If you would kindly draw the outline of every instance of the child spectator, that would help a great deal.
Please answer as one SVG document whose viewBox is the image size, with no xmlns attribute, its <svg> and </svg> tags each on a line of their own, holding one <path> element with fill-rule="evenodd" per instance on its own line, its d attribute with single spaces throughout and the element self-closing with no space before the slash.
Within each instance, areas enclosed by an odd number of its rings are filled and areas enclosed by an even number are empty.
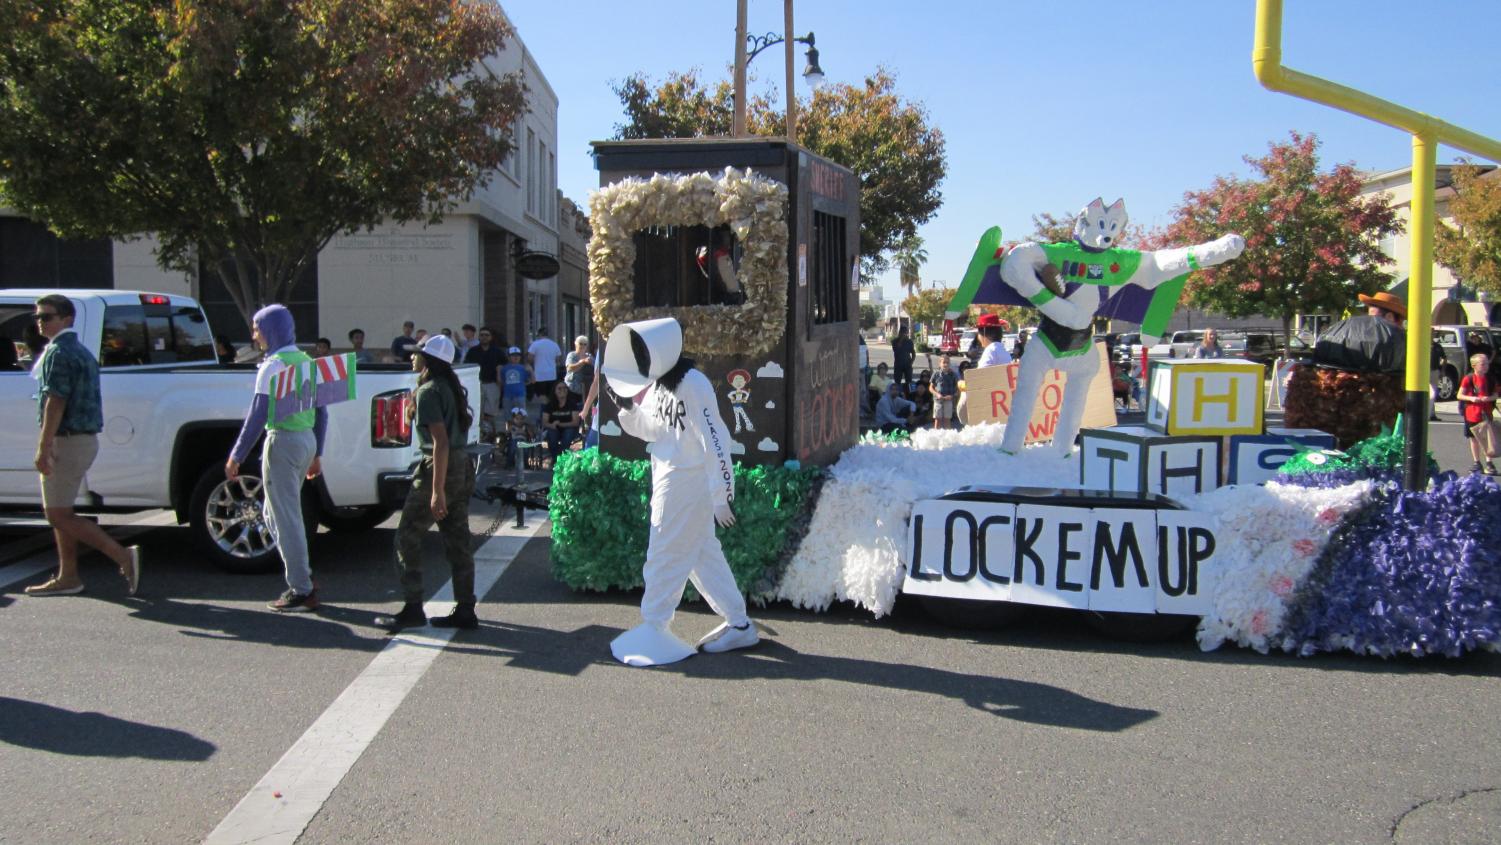
<svg viewBox="0 0 1501 845">
<path fill-rule="evenodd" d="M 1497 474 L 1493 460 L 1498 455 L 1498 440 L 1501 436 L 1493 417 L 1497 398 L 1494 385 L 1488 374 L 1489 357 L 1481 352 L 1470 357 L 1472 372 L 1461 379 L 1457 395 L 1461 405 L 1464 418 L 1464 436 L 1469 439 L 1470 449 L 1474 462 L 1473 473 Z"/>
<path fill-rule="evenodd" d="M 508 468 L 514 468 L 519 458 L 518 448 L 517 444 L 521 442 L 536 442 L 537 433 L 535 427 L 527 414 L 525 407 L 519 405 L 511 408 L 509 418 L 506 425 L 507 441 L 506 451 Z"/>
<path fill-rule="evenodd" d="M 521 362 L 522 351 L 519 347 L 513 346 L 508 349 L 507 362 L 500 368 L 500 380 L 502 388 L 502 405 L 508 407 L 524 406 L 526 402 L 528 385 L 532 382 L 531 369 Z"/>
</svg>

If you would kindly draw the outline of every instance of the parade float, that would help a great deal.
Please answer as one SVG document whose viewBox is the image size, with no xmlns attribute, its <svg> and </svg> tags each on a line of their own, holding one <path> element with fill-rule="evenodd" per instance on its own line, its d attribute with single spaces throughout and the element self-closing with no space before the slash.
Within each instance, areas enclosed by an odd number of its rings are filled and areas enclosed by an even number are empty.
<svg viewBox="0 0 1501 845">
<path fill-rule="evenodd" d="M 1264 369 L 1238 361 L 1185 361 L 1159 364 L 1149 373 L 1145 424 L 1117 426 L 1107 378 L 1075 389 L 1079 440 L 1048 444 L 1068 403 L 1068 373 L 1051 369 L 1039 380 L 1023 448 L 1004 452 L 1006 420 L 1021 387 L 1020 362 L 969 375 L 972 423 L 962 430 L 923 430 L 906 437 L 858 436 L 855 299 L 858 189 L 851 173 L 783 141 L 679 141 L 597 144 L 602 188 L 592 197 L 591 296 L 603 332 L 627 321 L 673 316 L 682 321 L 685 353 L 693 352 L 733 426 L 737 523 L 718 532 L 738 585 L 756 603 L 779 601 L 818 611 L 846 601 L 880 617 L 892 612 L 902 592 L 930 602 L 1072 608 L 1091 621 L 1189 620 L 1205 650 L 1226 644 L 1305 655 L 1337 649 L 1376 655 L 1455 655 L 1501 642 L 1501 488 L 1481 477 L 1433 472 L 1425 491 L 1402 488 L 1403 443 L 1391 430 L 1339 452 L 1325 431 L 1268 427 L 1263 416 Z M 650 470 L 637 442 L 622 436 L 606 401 L 599 448 L 565 456 L 558 466 L 551 497 L 554 575 L 576 590 L 639 588 L 647 543 Z M 1182 272 L 1140 292 L 1107 265 L 1100 274 L 1071 257 L 1033 267 L 1052 278 L 1042 299 L 1083 299 L 1152 325 L 1163 323 L 1197 258 L 1182 255 Z M 1001 278 L 1006 258 L 996 230 L 982 239 L 970 269 Z M 963 305 L 987 300 L 973 285 Z"/>
</svg>

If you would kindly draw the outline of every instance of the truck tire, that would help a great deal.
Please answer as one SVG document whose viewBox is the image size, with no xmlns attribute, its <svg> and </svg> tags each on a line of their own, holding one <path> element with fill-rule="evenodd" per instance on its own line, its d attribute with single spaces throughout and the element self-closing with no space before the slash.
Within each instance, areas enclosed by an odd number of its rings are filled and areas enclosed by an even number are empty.
<svg viewBox="0 0 1501 845">
<path fill-rule="evenodd" d="M 1451 366 L 1442 366 L 1436 385 L 1437 401 L 1446 402 L 1454 400 L 1457 395 L 1459 377 L 1455 368 Z"/>
<path fill-rule="evenodd" d="M 1086 623 L 1096 632 L 1112 639 L 1141 643 L 1148 643 L 1170 641 L 1184 638 L 1199 622 L 1199 616 L 1168 614 L 1088 611 L 1085 616 Z"/>
<path fill-rule="evenodd" d="M 222 464 L 213 464 L 206 468 L 195 485 L 190 497 L 189 514 L 195 542 L 203 553 L 217 566 L 229 572 L 251 574 L 279 571 L 282 567 L 282 561 L 264 518 L 263 507 L 263 482 L 258 464 L 244 466 L 236 482 L 226 481 Z M 309 490 L 305 488 L 302 500 L 304 522 L 310 541 L 316 530 L 318 516 L 316 505 Z"/>
<path fill-rule="evenodd" d="M 1027 614 L 1027 606 L 1010 602 L 949 598 L 919 595 L 917 599 L 926 613 L 937 622 L 953 628 L 971 630 L 997 630 L 1011 626 Z"/>
<path fill-rule="evenodd" d="M 361 507 L 321 508 L 318 515 L 318 521 L 333 533 L 357 533 L 371 530 L 383 523 L 394 513 L 394 509 L 378 506 Z"/>
</svg>

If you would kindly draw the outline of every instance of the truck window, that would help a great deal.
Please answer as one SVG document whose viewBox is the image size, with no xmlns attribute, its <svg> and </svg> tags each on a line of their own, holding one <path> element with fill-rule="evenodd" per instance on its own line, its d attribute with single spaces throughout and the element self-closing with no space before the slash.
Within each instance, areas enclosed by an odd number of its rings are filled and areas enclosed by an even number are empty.
<svg viewBox="0 0 1501 845">
<path fill-rule="evenodd" d="M 126 366 L 150 363 L 149 345 L 147 335 L 144 307 L 140 305 L 114 305 L 106 308 L 103 322 L 100 352 L 100 366 Z"/>
<path fill-rule="evenodd" d="M 28 327 L 35 331 L 32 315 L 35 309 L 30 306 L 0 306 L 0 372 L 17 372 L 29 369 L 33 355 L 26 341 Z"/>
<path fill-rule="evenodd" d="M 185 362 L 216 359 L 211 330 L 201 311 L 194 307 L 178 306 L 171 308 L 169 313 L 159 315 L 147 312 L 147 324 L 152 344 L 152 362 L 157 363 L 172 361 Z M 159 336 L 164 341 L 160 347 L 157 342 Z"/>
<path fill-rule="evenodd" d="M 102 332 L 100 355 L 101 366 L 125 366 L 210 360 L 215 357 L 211 330 L 200 309 L 183 306 L 153 305 L 113 305 L 106 308 Z"/>
</svg>

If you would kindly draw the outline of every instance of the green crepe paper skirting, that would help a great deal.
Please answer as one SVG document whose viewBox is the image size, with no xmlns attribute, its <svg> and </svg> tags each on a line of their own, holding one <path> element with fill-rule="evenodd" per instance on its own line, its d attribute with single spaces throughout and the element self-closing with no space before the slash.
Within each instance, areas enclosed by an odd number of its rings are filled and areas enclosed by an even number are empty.
<svg viewBox="0 0 1501 845">
<path fill-rule="evenodd" d="M 552 562 L 554 576 L 574 590 L 634 589 L 643 586 L 642 570 L 648 543 L 651 473 L 649 460 L 627 460 L 591 449 L 562 454 L 555 468 L 548 502 L 552 524 Z M 819 468 L 736 467 L 735 526 L 716 530 L 738 586 L 753 598 L 769 594 L 808 523 L 822 472 Z M 687 596 L 697 599 L 690 585 Z"/>
</svg>

